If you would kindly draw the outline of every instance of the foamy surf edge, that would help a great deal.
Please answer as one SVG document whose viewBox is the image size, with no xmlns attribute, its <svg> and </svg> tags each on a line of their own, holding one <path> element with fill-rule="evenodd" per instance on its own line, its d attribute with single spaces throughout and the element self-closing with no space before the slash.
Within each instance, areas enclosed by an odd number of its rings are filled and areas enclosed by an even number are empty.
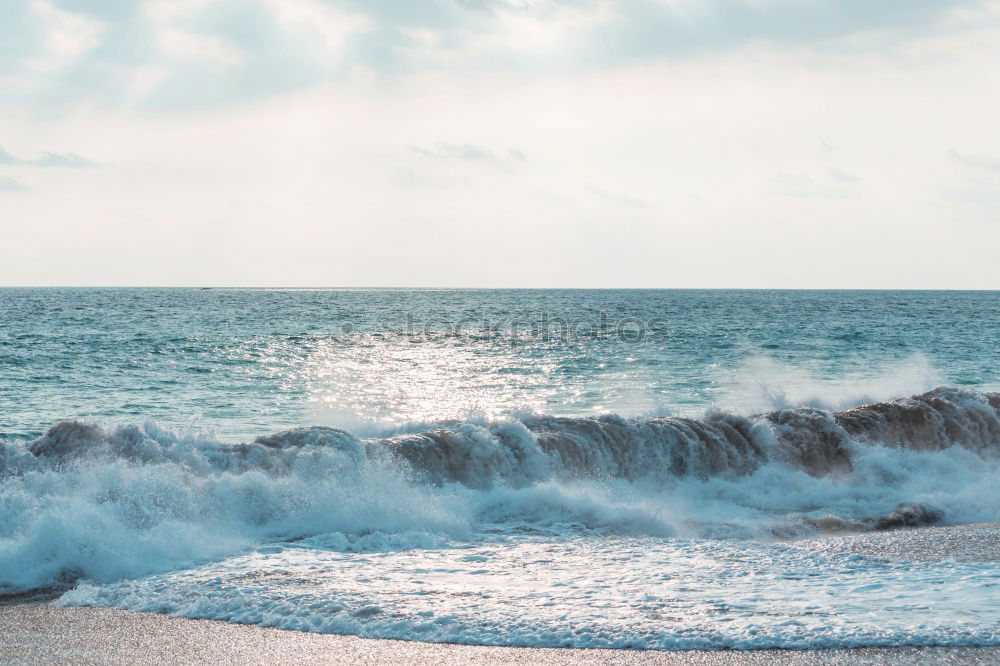
<svg viewBox="0 0 1000 666">
<path fill-rule="evenodd" d="M 299 428 L 236 444 L 169 431 L 152 424 L 105 427 L 79 421 L 60 422 L 34 441 L 0 441 L 0 591 L 11 594 L 45 587 L 68 587 L 78 580 L 107 582 L 182 569 L 259 549 L 265 544 L 328 535 L 329 547 L 346 551 L 423 548 L 500 533 L 526 532 L 560 537 L 579 534 L 668 537 L 774 538 L 806 535 L 826 531 L 863 531 L 928 524 L 995 520 L 1000 513 L 1000 395 L 944 387 L 915 396 L 834 412 L 805 408 L 780 410 L 751 417 L 712 411 L 703 418 L 597 416 L 580 419 L 529 415 L 493 423 L 448 422 L 423 432 L 365 439 L 328 427 Z"/>
</svg>

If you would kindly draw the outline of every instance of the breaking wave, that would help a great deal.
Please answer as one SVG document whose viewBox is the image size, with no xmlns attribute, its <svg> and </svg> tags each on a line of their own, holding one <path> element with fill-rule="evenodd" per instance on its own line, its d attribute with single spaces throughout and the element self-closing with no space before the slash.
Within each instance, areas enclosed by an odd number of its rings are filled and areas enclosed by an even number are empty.
<svg viewBox="0 0 1000 666">
<path fill-rule="evenodd" d="M 298 428 L 237 444 L 165 430 L 153 424 L 105 427 L 78 421 L 59 422 L 34 441 L 0 441 L 0 593 L 67 586 L 79 578 L 107 581 L 184 568 L 267 544 L 323 535 L 343 549 L 406 548 L 471 536 L 521 531 L 747 538 L 798 536 L 822 531 L 886 529 L 938 522 L 993 520 L 1000 512 L 1000 395 L 941 388 L 920 395 L 833 412 L 809 408 L 787 409 L 751 416 L 711 411 L 702 418 L 601 416 L 589 418 L 530 416 L 498 422 L 447 422 L 427 431 L 364 439 L 331 427 Z"/>
</svg>

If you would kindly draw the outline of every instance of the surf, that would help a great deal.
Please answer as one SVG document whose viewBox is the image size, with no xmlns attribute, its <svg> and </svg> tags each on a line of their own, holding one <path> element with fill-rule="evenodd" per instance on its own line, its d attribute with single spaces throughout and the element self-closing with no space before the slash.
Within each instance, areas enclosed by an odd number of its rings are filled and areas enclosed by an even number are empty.
<svg viewBox="0 0 1000 666">
<path fill-rule="evenodd" d="M 244 552 L 264 544 L 337 533 L 347 548 L 373 534 L 387 535 L 400 547 L 476 537 L 485 533 L 534 532 L 559 536 L 591 532 L 637 536 L 745 539 L 784 538 L 826 531 L 863 531 L 941 522 L 959 523 L 994 519 L 1000 511 L 997 455 L 1000 450 L 1000 395 L 944 387 L 914 396 L 833 412 L 809 408 L 788 409 L 747 416 L 710 410 L 703 418 L 601 416 L 573 418 L 530 415 L 490 422 L 444 422 L 422 432 L 364 439 L 332 427 L 304 427 L 234 443 L 162 428 L 153 423 L 105 426 L 78 421 L 59 422 L 35 440 L 7 440 L 0 443 L 0 588 L 6 593 L 72 585 L 79 579 L 110 581 L 187 567 Z"/>
</svg>

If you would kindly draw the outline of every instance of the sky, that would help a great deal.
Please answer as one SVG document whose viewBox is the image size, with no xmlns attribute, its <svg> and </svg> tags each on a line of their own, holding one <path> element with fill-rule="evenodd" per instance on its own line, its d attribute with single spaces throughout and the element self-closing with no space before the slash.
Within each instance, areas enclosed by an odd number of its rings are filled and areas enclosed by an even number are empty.
<svg viewBox="0 0 1000 666">
<path fill-rule="evenodd" d="M 4 0 L 0 5 L 0 285 L 537 287 L 1000 288 L 1000 2 L 933 0 L 67 0 Z"/>
</svg>

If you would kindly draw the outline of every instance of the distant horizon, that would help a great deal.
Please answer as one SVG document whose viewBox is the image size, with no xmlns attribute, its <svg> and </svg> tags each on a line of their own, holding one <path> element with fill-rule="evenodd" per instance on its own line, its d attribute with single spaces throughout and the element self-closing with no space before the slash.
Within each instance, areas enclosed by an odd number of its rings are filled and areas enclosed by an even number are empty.
<svg viewBox="0 0 1000 666">
<path fill-rule="evenodd" d="M 473 287 L 453 286 L 306 286 L 280 285 L 90 285 L 13 285 L 0 285 L 0 290 L 9 289 L 170 289 L 211 290 L 215 289 L 250 290 L 349 291 L 381 290 L 394 291 L 520 291 L 542 290 L 549 291 L 820 291 L 911 292 L 1000 292 L 998 288 L 954 288 L 890 287 L 643 287 L 555 287 L 545 286 L 537 287 L 515 286 L 477 286 Z"/>
</svg>

